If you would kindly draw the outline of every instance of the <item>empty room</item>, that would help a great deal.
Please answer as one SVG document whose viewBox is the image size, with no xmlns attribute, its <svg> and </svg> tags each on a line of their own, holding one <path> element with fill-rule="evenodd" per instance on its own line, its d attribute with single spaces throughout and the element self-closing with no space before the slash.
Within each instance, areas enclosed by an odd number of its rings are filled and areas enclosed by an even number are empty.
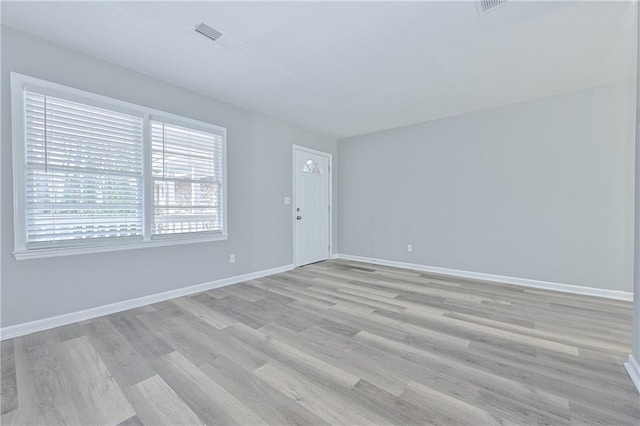
<svg viewBox="0 0 640 426">
<path fill-rule="evenodd" d="M 1 425 L 27 425 L 640 425 L 640 138 L 638 1 L 537 1 L 515 0 L 441 1 L 0 1 L 0 296 Z"/>
</svg>

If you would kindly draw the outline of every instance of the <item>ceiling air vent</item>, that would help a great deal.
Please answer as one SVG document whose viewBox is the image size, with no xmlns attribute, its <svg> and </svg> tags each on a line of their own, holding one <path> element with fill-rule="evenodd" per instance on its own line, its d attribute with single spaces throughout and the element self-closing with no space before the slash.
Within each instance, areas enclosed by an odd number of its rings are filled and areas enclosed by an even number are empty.
<svg viewBox="0 0 640 426">
<path fill-rule="evenodd" d="M 226 48 L 232 50 L 239 50 L 245 46 L 243 42 L 228 34 L 216 29 L 209 25 L 203 22 L 201 22 L 194 26 L 194 31 L 204 36 Z"/>
<path fill-rule="evenodd" d="M 479 14 L 484 14 L 488 12 L 496 9 L 509 3 L 511 0 L 477 0 L 476 5 L 477 3 L 477 9 Z"/>
<path fill-rule="evenodd" d="M 204 23 L 200 23 L 195 27 L 195 31 L 209 38 L 214 41 L 215 41 L 224 35 L 220 32 Z"/>
</svg>

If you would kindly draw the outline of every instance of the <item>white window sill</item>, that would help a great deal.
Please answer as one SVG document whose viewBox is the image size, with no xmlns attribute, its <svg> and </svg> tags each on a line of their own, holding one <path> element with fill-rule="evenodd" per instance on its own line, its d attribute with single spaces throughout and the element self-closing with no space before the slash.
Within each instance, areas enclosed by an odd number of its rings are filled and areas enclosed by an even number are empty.
<svg viewBox="0 0 640 426">
<path fill-rule="evenodd" d="M 90 244 L 83 246 L 76 246 L 21 250 L 17 250 L 12 252 L 17 260 L 23 260 L 66 256 L 108 252 L 178 245 L 227 240 L 229 234 L 214 234 L 216 235 L 172 236 L 167 236 L 142 242 L 115 244 Z"/>
</svg>

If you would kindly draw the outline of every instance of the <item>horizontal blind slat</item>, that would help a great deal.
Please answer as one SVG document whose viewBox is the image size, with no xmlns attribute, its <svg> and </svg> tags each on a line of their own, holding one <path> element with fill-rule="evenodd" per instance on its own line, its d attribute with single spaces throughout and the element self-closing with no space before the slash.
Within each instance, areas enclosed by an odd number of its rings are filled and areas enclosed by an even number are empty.
<svg viewBox="0 0 640 426">
<path fill-rule="evenodd" d="M 58 138 L 62 140 L 83 140 L 89 142 L 94 141 L 103 143 L 107 141 L 122 144 L 126 144 L 135 146 L 143 132 L 122 132 L 124 133 L 100 131 L 99 129 L 90 130 L 83 127 L 70 125 L 66 126 L 57 125 L 54 120 L 48 117 L 47 120 L 47 137 Z M 27 122 L 27 130 L 39 131 L 43 131 L 44 125 L 40 126 L 35 122 Z M 51 142 L 55 142 L 54 138 Z"/>
<path fill-rule="evenodd" d="M 37 98 L 29 97 L 27 90 L 27 103 L 31 102 L 35 102 L 40 104 L 44 104 L 44 98 L 46 98 L 49 104 L 51 109 L 61 108 L 65 108 L 71 111 L 74 111 L 82 115 L 94 115 L 101 119 L 113 119 L 125 122 L 138 122 L 140 117 L 106 109 L 86 104 L 68 100 L 52 96 L 47 96 L 40 94 L 41 98 Z"/>
<path fill-rule="evenodd" d="M 27 163 L 27 166 L 32 166 L 31 170 L 43 170 L 48 169 L 49 172 L 74 173 L 79 175 L 86 174 L 94 174 L 109 175 L 117 173 L 119 176 L 126 177 L 140 177 L 140 173 L 136 171 L 119 171 L 101 168 L 95 168 L 72 166 L 61 166 L 55 163 L 46 167 L 36 164 Z"/>
<path fill-rule="evenodd" d="M 32 151 L 27 153 L 27 162 L 34 165 L 47 163 L 51 166 L 58 166 L 62 168 L 69 168 L 102 170 L 106 173 L 110 172 L 125 172 L 141 174 L 142 172 L 141 162 L 142 158 L 137 155 L 130 157 L 123 156 L 118 153 L 92 149 L 81 150 L 63 151 L 53 148 L 48 148 L 41 151 Z"/>
<path fill-rule="evenodd" d="M 111 139 L 103 137 L 98 138 L 87 135 L 74 135 L 58 132 L 54 130 L 50 130 L 46 132 L 35 129 L 27 128 L 26 131 L 27 136 L 33 139 L 34 147 L 41 146 L 46 142 L 50 146 L 54 146 L 59 145 L 64 147 L 75 146 L 95 146 L 103 149 L 116 148 L 130 150 L 130 151 L 137 150 L 138 139 L 127 139 L 122 138 L 116 139 Z M 137 134 L 136 138 L 140 138 L 142 136 Z"/>
<path fill-rule="evenodd" d="M 142 132 L 142 127 L 141 123 L 133 123 L 125 121 L 105 120 L 96 116 L 90 115 L 86 115 L 68 114 L 63 111 L 58 111 L 50 108 L 46 108 L 47 123 L 62 127 L 78 128 L 95 132 L 103 131 L 105 132 L 124 135 Z M 38 124 L 43 123 L 45 116 L 45 110 L 40 111 L 36 109 L 27 109 L 27 117 L 32 119 L 33 123 Z"/>
</svg>

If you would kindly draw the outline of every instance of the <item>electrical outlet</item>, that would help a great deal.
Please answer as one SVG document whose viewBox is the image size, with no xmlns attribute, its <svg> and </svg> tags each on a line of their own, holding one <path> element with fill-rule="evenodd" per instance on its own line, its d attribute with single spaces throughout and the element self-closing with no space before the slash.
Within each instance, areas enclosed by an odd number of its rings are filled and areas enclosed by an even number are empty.
<svg viewBox="0 0 640 426">
<path fill-rule="evenodd" d="M 231 263 L 235 263 L 236 259 L 235 254 L 230 254 L 229 261 Z"/>
<path fill-rule="evenodd" d="M 291 198 L 289 197 L 284 197 L 284 204 L 286 205 L 290 205 L 291 203 Z"/>
<path fill-rule="evenodd" d="M 413 252 L 413 246 L 412 244 L 408 244 L 407 248 L 407 252 Z"/>
</svg>

